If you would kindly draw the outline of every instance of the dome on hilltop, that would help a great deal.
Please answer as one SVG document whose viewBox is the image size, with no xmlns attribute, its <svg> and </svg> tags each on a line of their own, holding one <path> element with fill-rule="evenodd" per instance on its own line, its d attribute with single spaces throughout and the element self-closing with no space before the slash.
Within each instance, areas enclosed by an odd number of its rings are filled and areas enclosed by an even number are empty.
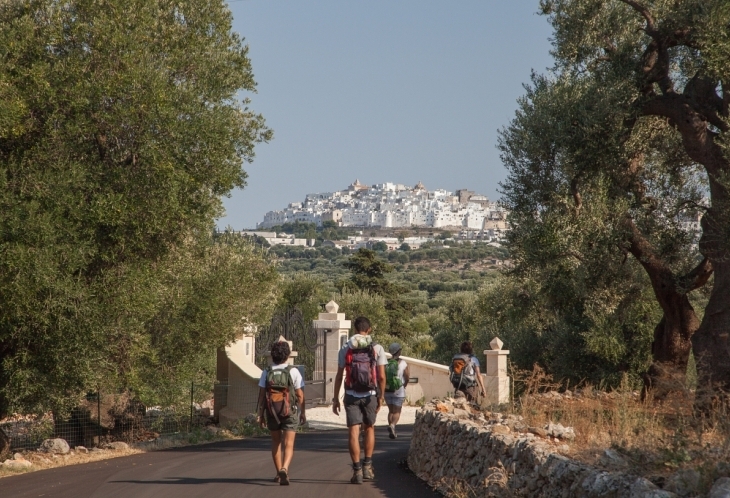
<svg viewBox="0 0 730 498">
<path fill-rule="evenodd" d="M 363 190 L 367 190 L 368 188 L 367 186 L 362 184 L 359 180 L 360 179 L 356 179 L 355 182 L 350 185 L 349 190 L 356 191 Z"/>
<path fill-rule="evenodd" d="M 426 189 L 424 185 L 420 180 L 414 188 L 414 190 L 426 190 Z"/>
</svg>

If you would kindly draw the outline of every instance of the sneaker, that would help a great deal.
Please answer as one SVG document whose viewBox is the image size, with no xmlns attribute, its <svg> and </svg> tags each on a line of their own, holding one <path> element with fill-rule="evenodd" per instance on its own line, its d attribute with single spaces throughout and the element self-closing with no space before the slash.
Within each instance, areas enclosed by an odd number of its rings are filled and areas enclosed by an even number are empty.
<svg viewBox="0 0 730 498">
<path fill-rule="evenodd" d="M 373 464 L 363 464 L 362 471 L 363 479 L 368 480 L 372 480 L 375 478 L 374 469 L 372 465 Z"/>
<path fill-rule="evenodd" d="M 391 425 L 389 425 L 388 428 L 389 438 L 391 439 L 395 439 L 397 436 L 395 432 L 395 428 Z"/>
<path fill-rule="evenodd" d="M 351 483 L 354 484 L 362 484 L 364 476 L 362 468 L 356 468 L 358 469 L 353 468 L 353 475 L 351 479 Z"/>
<path fill-rule="evenodd" d="M 288 485 L 290 484 L 287 472 L 288 471 L 284 468 L 280 469 L 280 470 L 278 474 L 279 480 L 280 478 L 279 484 L 282 485 Z"/>
</svg>

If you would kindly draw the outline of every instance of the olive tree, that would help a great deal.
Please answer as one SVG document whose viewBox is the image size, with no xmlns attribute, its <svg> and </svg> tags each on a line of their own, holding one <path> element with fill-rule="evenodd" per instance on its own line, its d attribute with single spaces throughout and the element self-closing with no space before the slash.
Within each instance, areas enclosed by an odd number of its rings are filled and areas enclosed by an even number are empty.
<svg viewBox="0 0 730 498">
<path fill-rule="evenodd" d="M 214 218 L 222 213 L 221 196 L 246 183 L 245 162 L 253 160 L 255 144 L 272 137 L 261 116 L 248 109 L 238 92 L 256 90 L 251 65 L 241 38 L 231 31 L 232 17 L 224 2 L 205 0 L 11 0 L 0 3 L 0 411 L 59 408 L 73 402 L 75 396 L 99 385 L 104 372 L 133 368 L 130 353 L 144 347 L 159 329 L 146 322 L 160 314 L 159 305 L 179 307 L 157 293 L 165 286 L 164 268 L 189 240 L 209 240 Z"/>
<path fill-rule="evenodd" d="M 535 76 L 514 122 L 503 134 L 502 150 L 511 175 L 505 185 L 507 204 L 514 209 L 515 241 L 529 233 L 531 226 L 542 231 L 553 257 L 571 260 L 571 266 L 598 267 L 605 261 L 605 272 L 614 271 L 616 258 L 632 257 L 644 270 L 663 316 L 655 329 L 653 343 L 654 375 L 685 367 L 692 345 L 704 377 L 730 385 L 730 351 L 722 344 L 730 325 L 730 249 L 727 178 L 730 166 L 727 148 L 730 56 L 730 7 L 724 1 L 543 0 L 540 7 L 553 24 L 555 68 L 549 77 Z M 691 292 L 704 287 L 712 277 L 712 287 L 706 309 L 698 317 Z M 688 221 L 701 218 L 701 234 L 688 229 Z M 527 239 L 540 244 L 537 232 Z M 544 229 L 551 222 L 558 231 Z"/>
</svg>

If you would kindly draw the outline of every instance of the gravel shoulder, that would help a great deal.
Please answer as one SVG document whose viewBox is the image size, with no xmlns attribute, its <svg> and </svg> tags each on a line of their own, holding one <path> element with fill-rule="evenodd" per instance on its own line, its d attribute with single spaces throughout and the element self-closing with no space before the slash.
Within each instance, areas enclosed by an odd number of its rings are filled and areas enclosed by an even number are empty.
<svg viewBox="0 0 730 498">
<path fill-rule="evenodd" d="M 323 406 L 309 409 L 306 412 L 308 427 L 315 430 L 329 430 L 346 429 L 346 424 L 344 409 L 340 411 L 340 416 L 334 414 L 330 406 Z M 410 406 L 403 406 L 400 419 L 397 425 L 410 425 L 415 423 L 415 416 L 420 407 Z M 376 426 L 387 426 L 387 421 L 388 411 L 387 407 L 383 407 L 378 413 Z"/>
</svg>

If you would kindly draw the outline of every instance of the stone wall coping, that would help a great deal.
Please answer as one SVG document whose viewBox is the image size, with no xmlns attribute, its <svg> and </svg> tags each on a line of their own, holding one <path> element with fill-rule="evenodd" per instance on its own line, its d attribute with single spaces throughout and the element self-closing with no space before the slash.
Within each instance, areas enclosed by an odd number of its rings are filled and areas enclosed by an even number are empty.
<svg viewBox="0 0 730 498">
<path fill-rule="evenodd" d="M 346 320 L 346 315 L 343 313 L 319 313 L 318 318 L 313 321 L 324 320 Z"/>
<path fill-rule="evenodd" d="M 449 372 L 449 367 L 445 365 L 435 363 L 424 360 L 403 356 L 400 357 L 409 364 L 420 366 L 447 373 Z M 385 354 L 390 358 L 391 354 L 387 353 Z"/>
<path fill-rule="evenodd" d="M 315 328 L 320 329 L 342 330 L 343 329 L 349 330 L 351 327 L 351 320 L 313 320 L 313 324 Z"/>
<path fill-rule="evenodd" d="M 485 356 L 492 356 L 509 355 L 511 351 L 507 350 L 484 350 L 484 352 L 483 352 Z"/>
</svg>

